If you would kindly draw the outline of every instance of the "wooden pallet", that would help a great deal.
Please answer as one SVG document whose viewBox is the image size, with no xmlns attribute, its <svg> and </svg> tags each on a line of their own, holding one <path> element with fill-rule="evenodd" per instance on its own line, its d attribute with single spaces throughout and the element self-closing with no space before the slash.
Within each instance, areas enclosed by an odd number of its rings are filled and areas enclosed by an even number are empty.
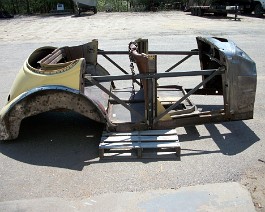
<svg viewBox="0 0 265 212">
<path fill-rule="evenodd" d="M 103 133 L 99 147 L 99 157 L 103 158 L 107 156 L 115 157 L 120 156 L 128 156 L 131 158 L 137 157 L 138 158 L 150 158 L 150 155 L 152 155 L 151 158 L 158 156 L 170 154 L 174 154 L 175 156 L 180 157 L 181 150 L 180 145 L 177 134 L 176 135 L 176 130 L 150 130 L 146 131 L 137 131 L 131 132 L 119 133 L 111 132 L 113 133 L 105 132 Z"/>
</svg>

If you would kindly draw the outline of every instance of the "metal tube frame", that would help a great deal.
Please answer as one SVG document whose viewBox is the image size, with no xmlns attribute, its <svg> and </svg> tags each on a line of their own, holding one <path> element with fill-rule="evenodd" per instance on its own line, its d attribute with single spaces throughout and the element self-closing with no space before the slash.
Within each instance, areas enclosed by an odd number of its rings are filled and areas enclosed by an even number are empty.
<svg viewBox="0 0 265 212">
<path fill-rule="evenodd" d="M 198 70 L 194 71 L 174 72 L 168 73 L 188 59 L 194 55 L 199 55 L 198 50 L 184 51 L 149 51 L 148 54 L 165 55 L 187 55 L 185 57 L 169 68 L 163 73 L 150 73 L 146 75 L 142 74 L 131 75 L 110 58 L 106 55 L 127 55 L 129 51 L 110 51 L 98 50 L 98 54 L 104 57 L 126 75 L 110 76 L 111 75 L 103 76 L 97 76 L 85 75 L 84 78 L 88 80 L 99 88 L 106 93 L 116 101 L 122 105 L 127 109 L 139 117 L 148 124 L 150 124 L 148 120 L 139 113 L 132 108 L 122 100 L 120 99 L 110 91 L 100 84 L 100 82 L 104 82 L 124 80 L 132 80 L 140 84 L 136 79 L 143 79 L 152 80 L 149 82 L 156 82 L 157 79 L 162 78 L 172 77 L 195 76 L 204 76 L 202 75 L 208 76 L 204 80 L 191 90 L 187 93 L 180 99 L 168 108 L 162 113 L 154 119 L 152 124 L 155 124 L 173 109 L 175 108 L 186 99 L 197 91 L 200 87 L 204 85 L 217 75 L 223 74 L 225 70 L 225 67 L 221 67 L 218 69 Z M 152 105 L 153 99 L 150 98 L 149 100 Z M 150 92 L 153 94 L 153 90 L 151 88 Z"/>
<path fill-rule="evenodd" d="M 148 54 L 163 55 L 199 55 L 199 52 L 196 50 L 192 50 L 190 51 L 148 51 Z M 100 50 L 99 48 L 98 53 L 98 55 L 104 55 L 102 54 L 113 55 L 128 55 L 128 51 L 110 51 Z"/>
<path fill-rule="evenodd" d="M 154 123 L 156 123 L 163 117 L 167 114 L 173 109 L 177 107 L 177 106 L 191 95 L 197 91 L 200 87 L 204 85 L 208 82 L 214 77 L 217 75 L 224 73 L 224 67 L 220 67 L 219 69 L 214 72 L 205 79 L 194 88 L 191 90 L 185 95 L 181 98 L 175 103 L 165 110 L 165 111 L 155 118 Z"/>
<path fill-rule="evenodd" d="M 155 73 L 146 75 L 144 74 L 138 74 L 134 75 L 134 76 L 129 74 L 123 75 L 119 75 L 113 76 L 109 75 L 101 76 L 91 76 L 94 79 L 99 82 L 107 82 L 112 81 L 127 80 L 140 79 L 144 79 L 155 78 L 153 79 L 176 77 L 193 76 L 197 76 L 210 75 L 214 72 L 218 70 L 219 69 L 208 69 L 206 70 L 195 70 L 179 72 L 163 73 Z M 86 76 L 90 76 L 91 75 L 84 75 Z"/>
<path fill-rule="evenodd" d="M 109 57 L 105 54 L 103 53 L 100 54 L 105 58 L 116 67 L 125 74 L 130 74 L 126 71 L 120 66 Z M 134 79 L 132 80 L 140 86 L 142 84 L 140 82 Z"/>
</svg>

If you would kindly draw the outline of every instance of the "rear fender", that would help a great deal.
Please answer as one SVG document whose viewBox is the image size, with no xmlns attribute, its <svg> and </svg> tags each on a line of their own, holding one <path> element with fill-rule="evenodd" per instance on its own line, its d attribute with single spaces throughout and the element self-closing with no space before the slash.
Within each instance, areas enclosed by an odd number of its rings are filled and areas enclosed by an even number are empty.
<svg viewBox="0 0 265 212">
<path fill-rule="evenodd" d="M 76 112 L 97 122 L 111 125 L 110 121 L 109 121 L 105 110 L 102 105 L 98 102 L 89 98 L 81 93 L 77 90 L 62 86 L 43 86 L 31 90 L 22 94 L 12 101 L 5 107 L 3 109 L 0 114 L 0 140 L 10 140 L 14 139 L 18 137 L 21 121 L 25 118 L 42 113 L 54 110 L 67 110 Z"/>
</svg>

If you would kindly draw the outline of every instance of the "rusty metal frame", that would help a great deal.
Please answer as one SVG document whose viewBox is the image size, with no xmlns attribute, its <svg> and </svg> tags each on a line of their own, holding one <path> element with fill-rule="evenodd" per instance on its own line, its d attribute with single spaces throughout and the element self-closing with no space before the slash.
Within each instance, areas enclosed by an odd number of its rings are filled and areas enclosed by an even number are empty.
<svg viewBox="0 0 265 212">
<path fill-rule="evenodd" d="M 182 59 L 180 60 L 172 66 L 165 71 L 165 72 L 169 72 L 171 71 L 184 62 L 191 57 L 199 54 L 198 49 L 194 49 L 190 51 L 148 51 L 148 54 L 159 55 L 187 55 Z M 128 55 L 128 51 L 112 51 L 98 50 L 98 55 L 102 55 L 105 58 L 121 71 L 125 74 L 128 74 L 128 72 L 126 71 L 114 61 L 109 57 L 106 55 Z M 139 85 L 140 85 L 138 81 L 135 82 Z"/>
<path fill-rule="evenodd" d="M 105 58 L 116 67 L 125 74 L 130 74 L 126 71 L 114 61 L 109 57 L 107 56 L 105 52 L 101 50 L 100 53 L 104 58 Z"/>
<path fill-rule="evenodd" d="M 109 51 L 99 50 L 98 49 L 98 54 L 101 55 L 106 59 L 117 68 L 122 72 L 125 74 L 130 74 L 126 71 L 119 65 L 113 60 L 109 57 L 108 58 L 107 54 L 111 54 L 107 52 Z M 132 80 L 140 86 L 141 84 L 140 82 L 134 79 Z M 124 54 L 124 52 L 121 52 L 121 54 Z M 127 54 L 129 53 L 127 52 L 126 52 Z M 118 50 L 117 52 L 119 52 Z"/>
<path fill-rule="evenodd" d="M 158 122 L 159 120 L 167 114 L 173 109 L 176 107 L 182 102 L 186 99 L 191 95 L 197 91 L 200 87 L 204 85 L 208 82 L 214 77 L 217 75 L 224 73 L 224 67 L 221 67 L 215 71 L 200 83 L 194 88 L 191 90 L 185 95 L 181 98 L 175 103 L 165 110 L 165 111 L 155 118 L 154 123 Z"/>
<path fill-rule="evenodd" d="M 142 121 L 146 121 L 144 117 L 132 108 L 122 100 L 117 97 L 117 96 L 100 84 L 100 82 L 108 82 L 118 80 L 124 80 L 143 79 L 147 79 L 156 80 L 160 78 L 172 77 L 195 76 L 209 75 L 210 76 L 206 78 L 194 88 L 184 95 L 183 97 L 168 108 L 161 114 L 151 121 L 152 124 L 156 124 L 159 120 L 167 114 L 173 109 L 186 99 L 191 95 L 195 93 L 200 87 L 204 85 L 214 77 L 217 75 L 223 74 L 225 70 L 224 66 L 219 68 L 219 69 L 206 70 L 192 71 L 183 72 L 161 73 L 156 73 L 145 75 L 144 74 L 130 75 L 129 74 L 117 76 L 97 76 L 85 75 L 84 78 L 88 80 L 110 96 L 115 100 L 122 105 L 127 109 L 132 112 L 136 115 L 141 118 Z"/>
<path fill-rule="evenodd" d="M 95 85 L 110 96 L 116 101 L 130 111 L 139 117 L 141 120 L 149 125 L 153 125 L 157 123 L 160 119 L 170 112 L 170 110 L 177 106 L 191 95 L 196 92 L 199 88 L 207 83 L 211 79 L 215 76 L 222 73 L 219 69 L 203 70 L 196 71 L 174 72 L 168 73 L 171 71 L 194 55 L 199 55 L 198 49 L 194 49 L 190 51 L 148 51 L 148 55 L 174 55 L 172 56 L 181 55 L 187 55 L 177 62 L 162 73 L 150 73 L 146 75 L 142 74 L 131 75 L 113 60 L 106 55 L 128 55 L 128 51 L 112 51 L 98 50 L 98 55 L 102 55 L 106 59 L 123 73 L 126 75 L 110 76 L 94 76 L 86 75 L 85 79 L 89 80 L 93 85 Z M 100 82 L 107 82 L 121 80 L 131 80 L 135 82 L 139 85 L 141 84 L 137 79 L 141 80 L 146 79 L 156 80 L 160 78 L 172 77 L 191 76 L 201 76 L 207 74 L 211 76 L 204 80 L 197 86 L 184 95 L 181 99 L 172 105 L 161 114 L 157 117 L 151 120 L 151 122 L 136 111 L 110 91 L 104 87 L 100 85 Z M 148 92 L 151 94 L 149 95 L 151 99 L 153 99 L 152 94 L 153 96 L 153 90 Z"/>
<path fill-rule="evenodd" d="M 158 73 L 154 73 L 130 75 L 130 74 L 114 76 L 93 76 L 93 79 L 99 83 L 103 82 L 123 80 L 156 80 L 160 78 L 173 77 L 196 76 L 202 76 L 202 80 L 196 87 L 189 89 L 183 89 L 186 91 L 180 99 L 166 108 L 164 112 L 155 117 L 152 121 L 152 129 L 161 129 L 165 128 L 218 122 L 249 119 L 253 118 L 253 114 L 256 88 L 256 68 L 253 60 L 233 43 L 223 38 L 209 38 L 197 37 L 198 49 L 189 51 L 152 51 L 144 52 L 150 55 L 184 55 L 184 57 L 163 72 Z M 195 106 L 194 111 L 190 110 L 186 111 L 182 110 L 173 111 L 177 106 L 185 101 L 189 101 L 189 97 L 194 94 L 203 95 L 216 95 L 224 97 L 219 109 L 203 111 L 197 111 Z M 179 71 L 170 72 L 193 56 L 194 54 L 199 56 L 201 70 L 197 71 Z M 121 123 L 116 126 L 115 131 L 131 130 L 136 128 L 133 123 Z M 128 51 L 107 51 L 99 50 L 98 55 L 128 55 Z M 160 121 L 166 114 L 170 114 L 173 120 Z M 141 129 L 151 126 L 146 122 L 141 124 Z M 238 63 L 243 64 L 239 67 Z M 235 79 L 234 75 L 238 76 Z M 212 65 L 214 61 L 216 64 Z M 221 75 L 223 77 L 216 77 Z"/>
<path fill-rule="evenodd" d="M 101 76 L 97 76 L 85 75 L 85 78 L 90 77 L 94 79 L 98 82 L 106 82 L 122 80 L 142 79 L 146 79 L 151 78 L 157 79 L 171 77 L 176 77 L 193 76 L 197 76 L 210 75 L 219 69 L 208 69 L 206 70 L 199 70 L 183 71 L 179 72 L 163 73 L 159 73 L 149 74 L 147 75 L 143 74 L 129 75 L 131 74 L 125 75 L 121 75 L 113 76 L 109 75 Z"/>
<path fill-rule="evenodd" d="M 185 57 L 181 59 L 162 73 L 142 74 L 131 75 L 122 68 L 115 62 L 109 57 L 106 55 L 128 55 L 128 51 L 110 51 L 98 50 L 98 54 L 104 57 L 125 74 L 126 75 L 110 76 L 87 76 L 84 78 L 91 78 L 90 80 L 93 84 L 97 86 L 102 90 L 109 95 L 116 101 L 135 114 L 138 112 L 133 110 L 130 106 L 111 92 L 102 87 L 102 89 L 99 87 L 101 82 L 115 81 L 124 80 L 130 80 L 140 82 L 136 80 L 140 80 L 147 79 L 156 80 L 161 78 L 172 77 L 195 76 L 208 76 L 201 81 L 197 86 L 192 89 L 189 89 L 178 101 L 174 103 L 162 113 L 158 116 L 151 120 L 152 125 L 157 125 L 160 119 L 164 117 L 165 115 L 170 113 L 171 110 L 175 108 L 185 100 L 189 100 L 189 98 L 192 94 L 196 94 L 200 89 L 203 86 L 213 78 L 218 75 L 224 74 L 225 70 L 224 65 L 217 69 L 208 69 L 195 71 L 193 70 L 189 71 L 175 72 L 170 72 L 181 64 L 186 61 L 190 58 L 195 55 L 199 55 L 199 49 L 194 49 L 190 51 L 148 51 L 148 55 L 173 55 L 171 56 L 180 55 L 185 55 Z M 197 115 L 202 114 L 202 112 L 198 112 Z M 222 106 L 225 107 L 225 104 Z M 148 125 L 150 124 L 146 122 Z"/>
</svg>

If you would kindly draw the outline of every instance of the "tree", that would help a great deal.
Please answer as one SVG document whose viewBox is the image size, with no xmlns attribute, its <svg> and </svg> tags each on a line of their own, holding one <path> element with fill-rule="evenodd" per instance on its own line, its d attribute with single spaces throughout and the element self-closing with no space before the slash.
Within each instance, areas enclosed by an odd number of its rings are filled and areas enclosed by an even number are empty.
<svg viewBox="0 0 265 212">
<path fill-rule="evenodd" d="M 26 6 L 27 14 L 30 14 L 30 5 L 29 0 L 26 0 Z"/>
</svg>

